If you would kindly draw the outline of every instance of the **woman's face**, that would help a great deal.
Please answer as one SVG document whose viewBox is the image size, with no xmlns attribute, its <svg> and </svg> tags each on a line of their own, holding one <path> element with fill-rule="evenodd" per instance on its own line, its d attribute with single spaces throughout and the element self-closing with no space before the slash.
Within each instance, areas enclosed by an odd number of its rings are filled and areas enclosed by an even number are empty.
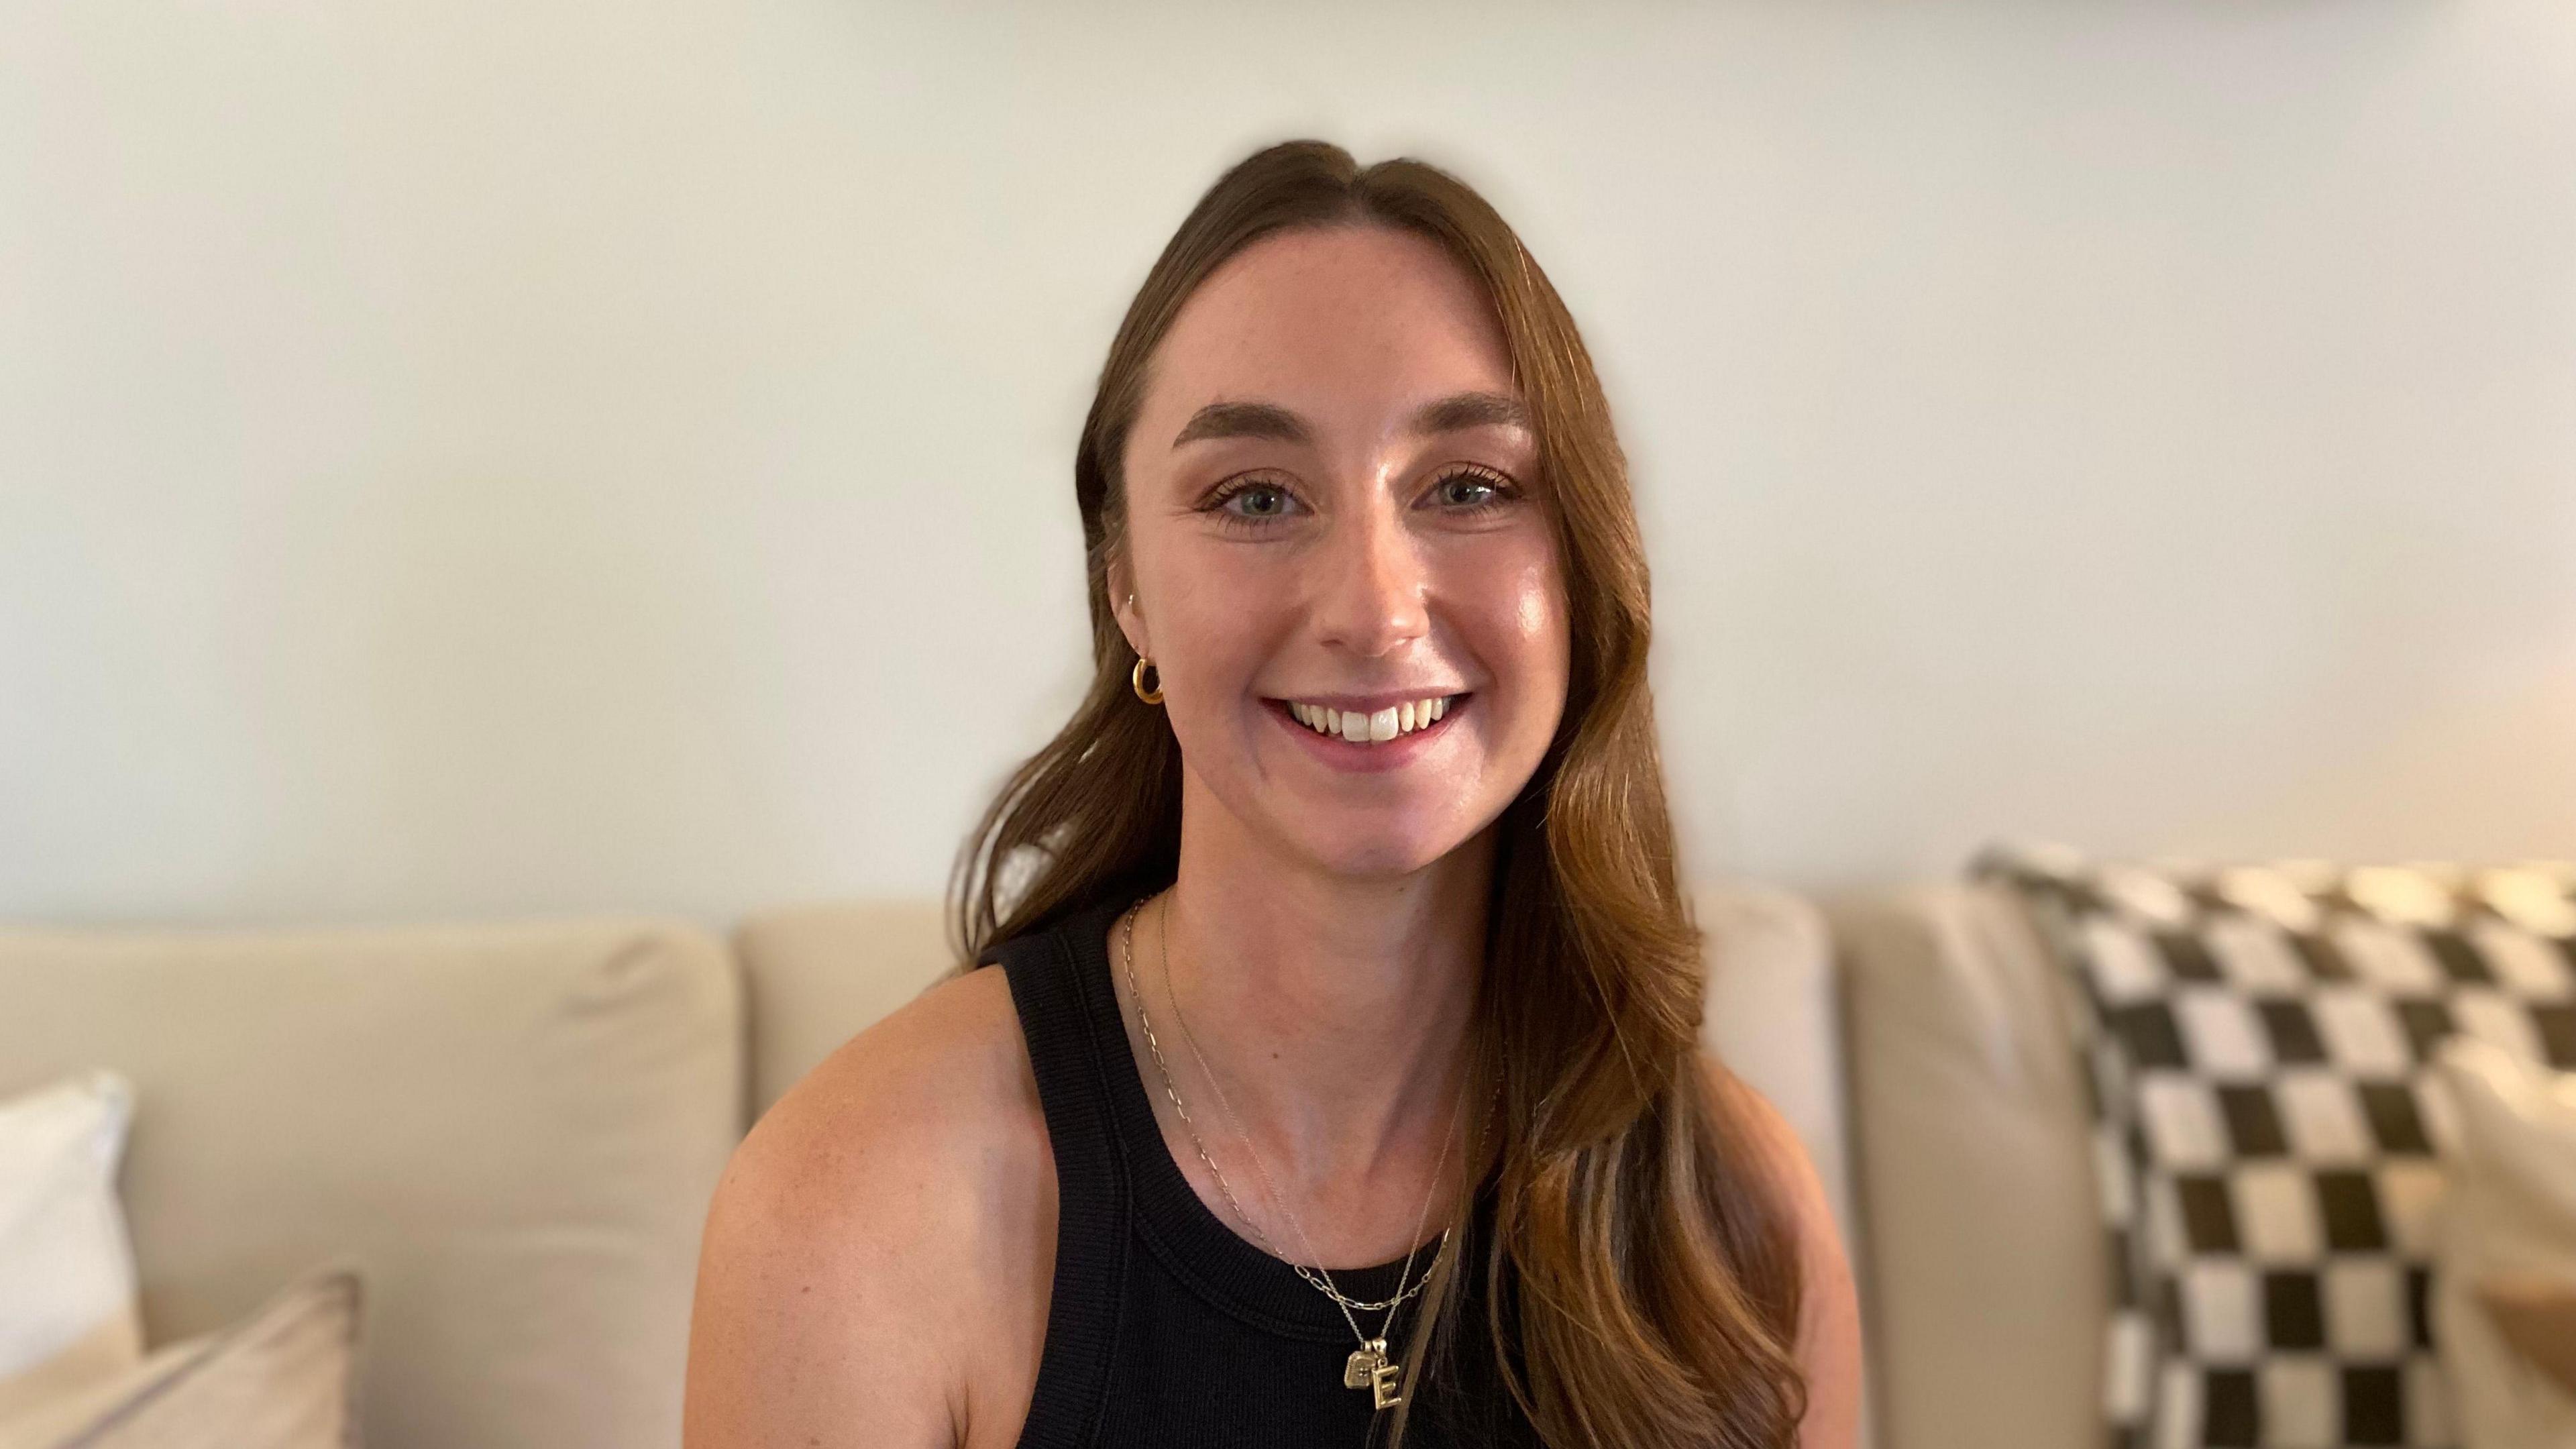
<svg viewBox="0 0 2576 1449">
<path fill-rule="evenodd" d="M 1122 463 L 1128 528 L 1109 582 L 1128 641 L 1154 663 L 1200 809 L 1211 798 L 1254 836 L 1342 875 L 1408 874 L 1442 857 L 1489 825 L 1529 781 L 1558 727 L 1569 675 L 1567 613 L 1550 509 L 1499 323 L 1478 286 L 1436 243 L 1389 227 L 1349 226 L 1284 232 L 1241 251 L 1191 295 L 1160 345 Z"/>
</svg>

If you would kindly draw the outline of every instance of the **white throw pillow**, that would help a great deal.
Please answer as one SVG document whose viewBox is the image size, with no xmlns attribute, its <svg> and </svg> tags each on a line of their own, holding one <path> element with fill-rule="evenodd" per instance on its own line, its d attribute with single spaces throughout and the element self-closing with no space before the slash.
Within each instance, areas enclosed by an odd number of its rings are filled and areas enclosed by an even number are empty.
<svg viewBox="0 0 2576 1449">
<path fill-rule="evenodd" d="M 345 1449 L 355 1442 L 354 1388 L 361 1295 L 358 1275 L 348 1268 L 309 1273 L 230 1329 L 165 1347 L 122 1374 L 18 1415 L 0 1417 L 0 1449 Z"/>
<path fill-rule="evenodd" d="M 141 1358 L 135 1266 L 115 1182 L 131 1116 L 132 1087 L 115 1073 L 98 1071 L 0 1102 L 0 1414 L 118 1374 Z"/>
<path fill-rule="evenodd" d="M 2468 1449 L 2561 1449 L 2576 1444 L 2576 1388 L 2561 1387 L 2509 1342 L 2480 1296 L 2482 1285 L 2513 1283 L 2576 1296 L 2576 1073 L 2554 1072 L 2482 1042 L 2454 1039 L 2437 1059 L 2457 1130 L 2441 1238 L 2434 1327 Z"/>
</svg>

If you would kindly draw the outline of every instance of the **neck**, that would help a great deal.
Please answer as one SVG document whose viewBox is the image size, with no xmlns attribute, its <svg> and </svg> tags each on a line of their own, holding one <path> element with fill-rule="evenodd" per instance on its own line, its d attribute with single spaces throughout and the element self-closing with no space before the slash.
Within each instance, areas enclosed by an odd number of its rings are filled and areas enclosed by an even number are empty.
<svg viewBox="0 0 2576 1449">
<path fill-rule="evenodd" d="M 1149 1002 L 1170 996 L 1269 1168 L 1292 1197 L 1338 1198 L 1362 1190 L 1363 1182 L 1426 1184 L 1440 1148 L 1450 1137 L 1482 971 L 1493 848 L 1490 831 L 1408 875 L 1353 877 L 1282 857 L 1237 827 L 1216 800 L 1188 801 L 1176 885 L 1137 922 L 1137 953 Z"/>
</svg>

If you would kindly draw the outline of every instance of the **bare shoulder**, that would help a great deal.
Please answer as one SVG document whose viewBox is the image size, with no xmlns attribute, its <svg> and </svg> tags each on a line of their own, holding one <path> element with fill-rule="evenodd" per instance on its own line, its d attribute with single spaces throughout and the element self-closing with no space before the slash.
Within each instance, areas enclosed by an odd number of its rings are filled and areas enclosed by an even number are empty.
<svg viewBox="0 0 2576 1449">
<path fill-rule="evenodd" d="M 1761 1157 L 1760 1170 L 1791 1221 L 1797 1237 L 1802 1290 L 1797 1355 L 1807 1378 L 1808 1412 L 1801 1426 L 1800 1449 L 1850 1449 L 1857 1441 L 1860 1413 L 1861 1333 L 1854 1277 L 1827 1191 L 1809 1153 L 1794 1127 L 1768 1098 L 1710 1056 L 1702 1057 L 1713 1091 L 1739 1108 Z"/>
<path fill-rule="evenodd" d="M 1045 1126 L 1004 973 L 987 967 L 942 983 L 848 1042 L 770 1108 L 735 1152 L 715 1192 L 704 1234 L 692 1326 L 684 1436 L 688 1449 L 784 1444 L 823 1449 L 838 1445 L 946 1446 L 1012 1442 L 992 1421 L 1026 1406 L 1019 1359 L 1033 1378 L 1054 1243 L 1054 1173 Z"/>
</svg>

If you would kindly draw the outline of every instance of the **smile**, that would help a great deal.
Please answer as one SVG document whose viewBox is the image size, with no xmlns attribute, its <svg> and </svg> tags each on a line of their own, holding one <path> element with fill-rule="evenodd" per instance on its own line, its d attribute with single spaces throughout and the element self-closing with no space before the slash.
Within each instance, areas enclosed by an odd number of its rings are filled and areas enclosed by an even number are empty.
<svg viewBox="0 0 2576 1449">
<path fill-rule="evenodd" d="M 1320 704 L 1286 701 L 1285 708 L 1293 719 L 1318 734 L 1337 737 L 1351 744 L 1378 744 L 1426 729 L 1444 717 L 1451 703 L 1464 696 L 1442 695 L 1407 701 L 1370 711 L 1340 709 Z"/>
</svg>

